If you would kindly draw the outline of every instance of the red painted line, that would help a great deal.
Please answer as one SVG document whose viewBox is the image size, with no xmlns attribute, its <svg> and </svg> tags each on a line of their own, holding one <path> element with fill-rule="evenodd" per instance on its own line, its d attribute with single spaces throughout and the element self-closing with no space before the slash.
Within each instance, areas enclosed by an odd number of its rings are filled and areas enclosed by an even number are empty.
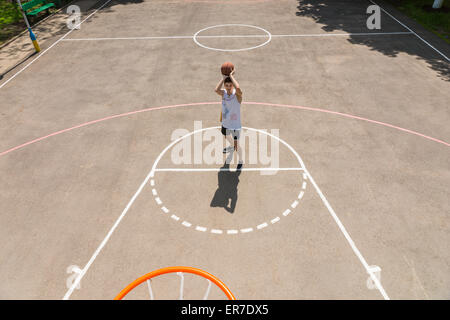
<svg viewBox="0 0 450 320">
<path fill-rule="evenodd" d="M 130 112 L 114 115 L 84 123 L 65 129 L 40 137 L 4 151 L 0 153 L 0 157 L 24 147 L 57 135 L 90 125 L 109 120 L 149 111 L 191 106 L 208 105 L 214 105 L 221 104 L 221 102 L 202 102 L 200 103 L 195 103 L 181 104 L 157 107 L 148 108 Z M 345 117 L 364 121 L 388 127 L 412 134 L 419 136 L 424 138 L 444 145 L 450 147 L 450 143 L 410 130 L 386 123 L 361 117 L 343 113 L 324 109 L 291 105 L 254 102 L 246 102 L 243 104 L 252 105 L 258 105 L 298 109 L 333 114 Z"/>
<path fill-rule="evenodd" d="M 450 147 L 450 143 L 429 136 L 407 129 L 393 125 L 383 122 L 369 119 L 339 112 L 323 109 L 307 107 L 290 105 L 278 104 L 265 103 L 253 102 L 247 102 L 246 104 L 262 105 L 269 106 L 281 107 L 286 108 L 291 108 L 307 110 L 321 112 L 339 115 L 345 117 L 364 121 L 381 125 L 392 128 L 412 134 L 443 144 Z"/>
<path fill-rule="evenodd" d="M 48 138 L 54 136 L 76 129 L 87 126 L 93 124 L 113 119 L 135 114 L 149 111 L 156 110 L 166 109 L 179 107 L 200 105 L 211 104 L 219 104 L 216 102 L 210 103 L 206 102 L 204 103 L 199 103 L 181 104 L 177 105 L 156 107 L 152 108 L 148 108 L 121 114 L 114 115 L 84 123 L 65 129 L 52 133 L 30 141 L 12 148 L 0 153 L 0 157 L 5 155 L 11 152 L 22 148 Z"/>
</svg>

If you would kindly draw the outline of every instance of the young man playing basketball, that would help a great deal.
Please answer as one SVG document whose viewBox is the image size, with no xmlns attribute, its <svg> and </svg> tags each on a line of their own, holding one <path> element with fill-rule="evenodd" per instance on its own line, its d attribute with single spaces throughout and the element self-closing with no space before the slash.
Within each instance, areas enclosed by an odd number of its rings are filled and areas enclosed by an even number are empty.
<svg viewBox="0 0 450 320">
<path fill-rule="evenodd" d="M 238 83 L 234 77 L 235 69 L 233 69 L 229 76 L 223 75 L 223 78 L 216 87 L 215 92 L 222 97 L 222 111 L 221 115 L 222 125 L 222 133 L 230 145 L 230 146 L 223 149 L 223 153 L 232 152 L 233 150 L 237 151 L 239 159 L 238 170 L 242 167 L 243 162 L 241 149 L 239 143 L 240 134 L 242 126 L 241 125 L 241 117 L 240 110 L 242 99 L 242 92 Z M 221 89 L 223 84 L 226 89 Z M 227 161 L 231 161 L 231 159 L 227 157 Z"/>
</svg>

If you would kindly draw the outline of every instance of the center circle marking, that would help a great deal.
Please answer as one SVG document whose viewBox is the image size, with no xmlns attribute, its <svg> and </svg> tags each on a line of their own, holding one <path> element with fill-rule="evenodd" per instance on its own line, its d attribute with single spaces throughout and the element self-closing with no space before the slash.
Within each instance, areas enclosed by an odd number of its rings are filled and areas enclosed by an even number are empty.
<svg viewBox="0 0 450 320">
<path fill-rule="evenodd" d="M 267 30 L 257 26 L 242 24 L 223 24 L 221 25 L 217 25 L 204 28 L 196 32 L 193 37 L 193 40 L 197 45 L 206 49 L 217 51 L 230 52 L 234 52 L 252 50 L 263 46 L 267 44 L 271 41 L 272 37 L 272 34 L 268 31 Z M 201 44 L 198 40 L 199 35 L 200 33 L 210 29 L 222 27 L 227 27 L 230 26 L 234 26 L 245 27 L 254 28 L 262 31 L 267 34 L 268 38 L 265 42 L 256 46 L 238 49 L 224 49 L 211 47 Z M 256 34 L 255 37 L 257 37 Z M 216 36 L 219 37 L 221 36 Z"/>
</svg>

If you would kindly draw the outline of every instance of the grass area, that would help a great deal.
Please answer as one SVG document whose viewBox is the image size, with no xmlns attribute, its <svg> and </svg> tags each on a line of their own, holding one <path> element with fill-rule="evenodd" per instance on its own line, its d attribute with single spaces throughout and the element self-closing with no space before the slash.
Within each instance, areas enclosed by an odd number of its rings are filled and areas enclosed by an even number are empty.
<svg viewBox="0 0 450 320">
<path fill-rule="evenodd" d="M 425 28 L 434 33 L 448 43 L 450 43 L 450 0 L 445 0 L 441 9 L 433 9 L 432 6 L 435 0 L 386 0 L 394 5 L 397 9 L 418 22 Z"/>
<path fill-rule="evenodd" d="M 9 0 L 0 0 L 0 28 L 4 28 L 4 26 L 17 22 L 22 19 L 22 16 L 18 8 L 18 7 L 17 3 L 8 1 Z"/>
<path fill-rule="evenodd" d="M 7 0 L 0 0 L 0 45 L 17 34 L 24 30 L 24 26 L 22 14 L 19 11 L 17 3 L 11 2 Z"/>
<path fill-rule="evenodd" d="M 0 0 L 0 45 L 1 45 L 10 39 L 24 31 L 26 29 L 26 25 L 21 12 L 16 1 L 17 0 Z M 29 20 L 30 23 L 33 24 L 44 18 L 48 14 L 44 11 L 37 16 Z M 60 3 L 65 3 L 70 0 L 64 0 Z M 52 8 L 48 11 L 53 12 L 56 10 Z M 22 3 L 29 1 L 30 0 L 23 0 Z"/>
</svg>

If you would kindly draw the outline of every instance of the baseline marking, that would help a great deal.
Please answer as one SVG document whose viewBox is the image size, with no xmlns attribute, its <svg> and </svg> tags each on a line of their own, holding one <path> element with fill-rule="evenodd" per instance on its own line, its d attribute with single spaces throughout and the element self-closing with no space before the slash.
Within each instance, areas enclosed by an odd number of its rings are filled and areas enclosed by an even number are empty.
<svg viewBox="0 0 450 320">
<path fill-rule="evenodd" d="M 280 34 L 276 35 L 272 34 L 272 38 L 299 37 L 322 37 L 345 36 L 369 36 L 392 35 L 406 35 L 413 34 L 413 32 L 375 32 L 353 33 L 339 33 L 317 34 Z M 77 38 L 63 39 L 62 41 L 70 42 L 71 41 L 100 41 L 123 40 L 158 40 L 181 39 L 193 39 L 195 36 L 146 36 L 142 37 L 110 37 L 88 38 Z M 202 38 L 208 39 L 221 38 L 268 38 L 270 35 L 219 35 L 203 36 L 197 35 L 196 37 L 197 39 Z M 238 50 L 244 50 L 243 48 Z"/>
</svg>

